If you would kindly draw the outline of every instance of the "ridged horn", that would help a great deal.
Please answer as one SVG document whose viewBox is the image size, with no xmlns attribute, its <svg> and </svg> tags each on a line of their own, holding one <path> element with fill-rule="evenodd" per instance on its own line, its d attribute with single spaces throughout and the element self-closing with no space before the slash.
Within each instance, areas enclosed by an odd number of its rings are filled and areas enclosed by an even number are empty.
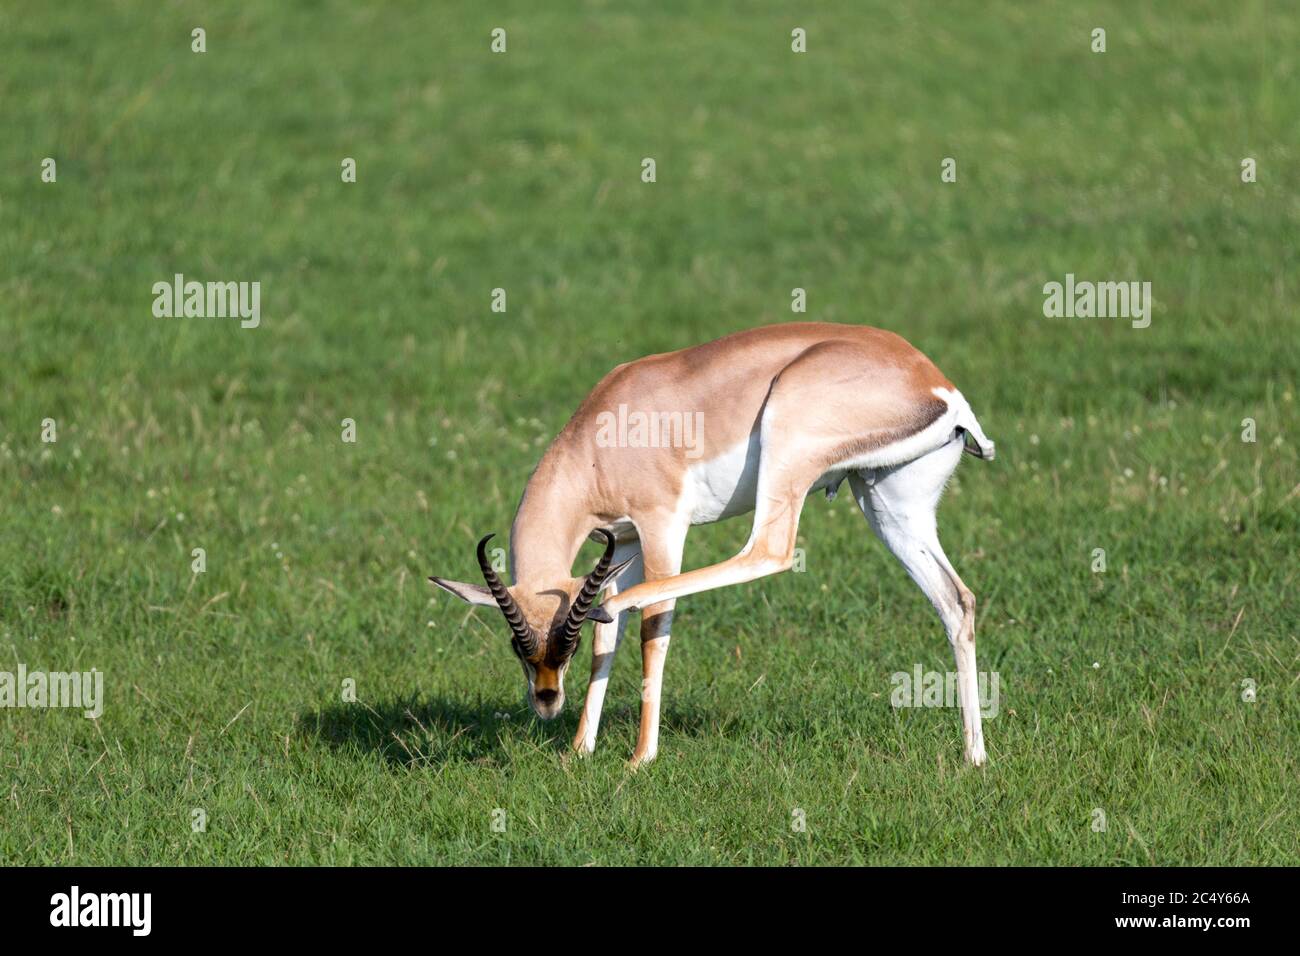
<svg viewBox="0 0 1300 956">
<path fill-rule="evenodd" d="M 616 542 L 615 536 L 607 530 L 597 529 L 596 533 L 605 536 L 606 548 L 594 569 L 587 577 L 574 601 L 564 622 L 555 635 L 557 655 L 560 660 L 566 660 L 576 649 L 581 628 L 596 598 L 610 573 Z"/>
<path fill-rule="evenodd" d="M 495 534 L 488 534 L 480 540 L 477 546 L 477 556 L 481 571 L 488 587 L 511 628 L 515 640 L 524 657 L 534 657 L 538 648 L 538 642 L 536 637 L 513 598 L 492 567 L 486 552 L 487 543 L 493 538 Z"/>
</svg>

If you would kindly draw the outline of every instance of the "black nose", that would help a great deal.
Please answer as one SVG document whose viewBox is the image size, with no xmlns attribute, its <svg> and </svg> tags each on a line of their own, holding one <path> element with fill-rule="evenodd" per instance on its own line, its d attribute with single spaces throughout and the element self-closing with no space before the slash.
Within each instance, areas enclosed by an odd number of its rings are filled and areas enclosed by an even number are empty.
<svg viewBox="0 0 1300 956">
<path fill-rule="evenodd" d="M 558 696 L 558 691 L 553 689 L 544 689 L 536 691 L 536 697 L 539 703 L 546 705 L 552 704 Z"/>
</svg>

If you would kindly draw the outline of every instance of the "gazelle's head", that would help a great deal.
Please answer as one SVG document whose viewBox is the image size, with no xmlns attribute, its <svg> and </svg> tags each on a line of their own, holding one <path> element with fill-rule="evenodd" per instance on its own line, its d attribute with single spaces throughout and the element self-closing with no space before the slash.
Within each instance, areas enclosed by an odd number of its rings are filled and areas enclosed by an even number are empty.
<svg viewBox="0 0 1300 956">
<path fill-rule="evenodd" d="M 593 602 L 608 581 L 613 579 L 630 561 L 611 566 L 616 541 L 612 533 L 598 530 L 606 539 L 606 549 L 593 571 L 584 578 L 567 578 L 539 591 L 505 586 L 487 558 L 486 547 L 493 535 L 488 534 L 477 545 L 477 557 L 487 587 L 430 577 L 431 582 L 471 604 L 498 607 L 504 615 L 511 631 L 511 649 L 522 665 L 527 684 L 527 702 L 538 717 L 548 720 L 558 716 L 564 705 L 563 679 L 578 645 L 582 624 L 587 620 L 609 623 L 612 618 Z"/>
</svg>

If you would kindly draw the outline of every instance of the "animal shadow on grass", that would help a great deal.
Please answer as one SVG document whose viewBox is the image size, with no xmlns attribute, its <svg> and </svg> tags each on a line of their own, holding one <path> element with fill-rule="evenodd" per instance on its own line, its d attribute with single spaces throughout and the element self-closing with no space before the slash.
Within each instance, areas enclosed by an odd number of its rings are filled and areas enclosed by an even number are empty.
<svg viewBox="0 0 1300 956">
<path fill-rule="evenodd" d="M 525 708 L 501 700 L 468 702 L 446 699 L 423 701 L 397 698 L 374 705 L 362 702 L 335 704 L 298 716 L 299 735 L 318 738 L 337 750 L 378 754 L 393 767 L 436 766 L 451 762 L 467 762 L 491 765 L 503 761 L 509 749 L 528 743 L 538 749 L 568 750 L 578 723 L 578 710 L 567 710 L 557 721 L 540 722 Z M 662 727 L 665 731 L 691 735 L 708 734 L 715 722 L 697 711 L 668 709 L 663 715 Z M 604 728 L 621 739 L 629 731 L 635 735 L 636 714 L 631 708 L 608 708 Z"/>
<path fill-rule="evenodd" d="M 364 702 L 334 704 L 299 716 L 298 727 L 303 736 L 315 736 L 335 749 L 363 753 L 378 753 L 393 767 L 434 766 L 450 762 L 496 763 L 504 754 L 507 740 L 528 739 L 541 748 L 551 735 L 540 731 L 518 705 L 501 700 L 468 702 L 446 699 L 427 701 L 396 698 L 375 704 Z"/>
</svg>

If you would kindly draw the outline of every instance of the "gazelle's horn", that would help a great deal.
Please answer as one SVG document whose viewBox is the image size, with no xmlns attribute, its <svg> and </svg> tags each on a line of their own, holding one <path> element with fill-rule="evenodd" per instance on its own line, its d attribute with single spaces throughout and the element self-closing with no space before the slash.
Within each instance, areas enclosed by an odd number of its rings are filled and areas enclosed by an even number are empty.
<svg viewBox="0 0 1300 956">
<path fill-rule="evenodd" d="M 477 547 L 477 555 L 482 574 L 493 596 L 509 624 L 518 645 L 524 657 L 532 657 L 537 653 L 538 645 L 536 637 L 513 598 L 492 567 L 486 553 L 486 545 L 495 534 L 489 534 L 480 540 Z"/>
<path fill-rule="evenodd" d="M 621 563 L 616 567 L 611 567 L 616 545 L 615 536 L 607 530 L 597 529 L 596 533 L 604 536 L 606 540 L 605 550 L 592 572 L 587 576 L 566 617 L 555 635 L 557 656 L 562 661 L 571 656 L 576 649 L 581 628 L 589 613 L 596 597 L 609 577 L 620 572 L 632 559 Z"/>
</svg>

